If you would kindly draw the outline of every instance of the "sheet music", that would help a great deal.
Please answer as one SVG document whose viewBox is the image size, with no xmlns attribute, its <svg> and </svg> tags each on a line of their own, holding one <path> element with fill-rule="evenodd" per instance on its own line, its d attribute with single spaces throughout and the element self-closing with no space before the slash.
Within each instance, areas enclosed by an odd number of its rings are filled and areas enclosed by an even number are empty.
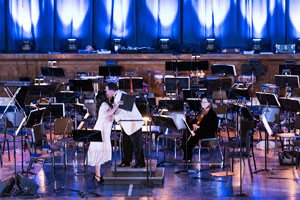
<svg viewBox="0 0 300 200">
<path fill-rule="evenodd" d="M 273 131 L 270 126 L 264 113 L 261 117 L 262 122 L 265 128 L 267 133 L 269 134 L 267 135 L 273 135 Z"/>
<path fill-rule="evenodd" d="M 178 130 L 185 129 L 185 125 L 183 120 L 182 120 L 185 116 L 184 114 L 176 113 L 170 113 L 170 116 L 173 120 Z"/>
</svg>

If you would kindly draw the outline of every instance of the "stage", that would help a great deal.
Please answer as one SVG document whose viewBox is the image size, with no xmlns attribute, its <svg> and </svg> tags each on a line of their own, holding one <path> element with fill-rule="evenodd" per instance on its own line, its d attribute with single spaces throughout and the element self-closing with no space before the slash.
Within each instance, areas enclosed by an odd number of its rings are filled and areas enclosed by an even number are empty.
<svg viewBox="0 0 300 200">
<path fill-rule="evenodd" d="M 110 198 L 115 199 L 133 198 L 160 199 L 180 199 L 184 198 L 188 199 L 197 198 L 215 199 L 222 198 L 234 198 L 240 195 L 240 186 L 239 161 L 236 159 L 233 175 L 225 176 L 225 172 L 221 167 L 219 151 L 208 152 L 205 148 L 201 152 L 201 165 L 198 161 L 198 150 L 194 150 L 194 158 L 193 163 L 186 163 L 181 160 L 183 152 L 179 150 L 175 161 L 173 151 L 166 151 L 166 162 L 162 163 L 159 168 L 164 169 L 164 176 L 163 181 L 158 184 L 154 182 L 152 178 L 147 181 L 147 179 L 139 183 L 131 182 L 111 182 L 106 178 L 113 168 L 113 163 L 107 163 L 101 170 L 105 180 L 104 184 L 99 184 L 93 180 L 92 167 L 88 167 L 88 177 L 86 181 L 83 173 L 83 152 L 79 149 L 77 152 L 71 145 L 68 152 L 68 159 L 66 172 L 63 168 L 63 164 L 61 156 L 57 156 L 55 160 L 55 170 L 54 179 L 52 176 L 52 167 L 50 162 L 46 162 L 44 167 L 39 163 L 34 163 L 32 171 L 37 174 L 28 176 L 39 186 L 36 196 L 42 199 L 55 199 L 59 198 L 68 199 L 79 199 L 87 186 L 89 192 L 97 193 L 104 199 Z M 242 187 L 242 194 L 250 198 L 257 198 L 286 199 L 291 198 L 296 199 L 300 197 L 300 187 L 299 170 L 294 166 L 285 166 L 279 165 L 277 153 L 271 149 L 267 156 L 268 158 L 268 166 L 271 170 L 267 172 L 254 173 L 254 178 L 252 184 L 247 164 L 245 164 Z M 13 151 L 11 148 L 11 162 L 8 161 L 7 152 L 3 153 L 3 165 L 0 171 L 0 179 L 7 183 L 7 179 L 13 180 L 14 165 L 12 153 Z M 256 148 L 254 149 L 258 169 L 264 168 L 264 151 Z M 17 171 L 22 171 L 21 158 L 21 153 L 18 144 L 17 155 Z M 24 169 L 27 168 L 29 155 L 28 151 L 24 151 Z M 66 190 L 56 192 L 53 190 L 64 187 L 74 190 L 79 190 L 79 193 Z M 163 161 L 163 151 L 160 151 L 158 162 Z M 176 174 L 177 170 L 184 170 L 188 168 L 188 172 Z M 121 169 L 124 171 L 133 171 L 132 167 Z M 94 197 L 90 193 L 85 197 Z M 152 151 L 152 156 L 155 157 L 155 151 Z M 217 172 L 216 174 L 212 175 L 213 172 Z M 8 199 L 15 197 L 6 197 Z"/>
</svg>

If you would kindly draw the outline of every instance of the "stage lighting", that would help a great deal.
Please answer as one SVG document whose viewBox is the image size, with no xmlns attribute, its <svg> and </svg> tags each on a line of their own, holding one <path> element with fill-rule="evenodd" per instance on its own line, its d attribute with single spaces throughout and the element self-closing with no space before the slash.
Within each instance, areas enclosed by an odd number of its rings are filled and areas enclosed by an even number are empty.
<svg viewBox="0 0 300 200">
<path fill-rule="evenodd" d="M 26 41 L 22 41 L 21 44 L 21 51 L 24 52 L 28 52 L 32 51 L 33 47 L 33 43 L 30 41 L 24 40 Z"/>
<path fill-rule="evenodd" d="M 206 52 L 211 53 L 216 51 L 216 46 L 215 39 L 213 38 L 208 38 L 207 37 L 206 42 L 205 48 Z"/>
<path fill-rule="evenodd" d="M 262 49 L 262 44 L 261 43 L 262 39 L 258 38 L 254 38 L 253 40 L 252 38 L 252 50 L 253 50 L 257 53 L 259 53 Z"/>
<path fill-rule="evenodd" d="M 121 39 L 113 39 L 112 45 L 113 49 L 112 50 L 116 52 L 118 52 L 118 51 L 121 47 L 122 46 L 121 43 Z"/>
<path fill-rule="evenodd" d="M 68 41 L 67 44 L 67 49 L 69 52 L 73 52 L 77 50 L 77 40 L 72 38 L 71 38 L 66 41 Z"/>
<path fill-rule="evenodd" d="M 169 45 L 169 39 L 167 38 L 161 38 L 159 41 L 159 48 L 162 50 L 166 50 L 170 48 Z"/>
</svg>

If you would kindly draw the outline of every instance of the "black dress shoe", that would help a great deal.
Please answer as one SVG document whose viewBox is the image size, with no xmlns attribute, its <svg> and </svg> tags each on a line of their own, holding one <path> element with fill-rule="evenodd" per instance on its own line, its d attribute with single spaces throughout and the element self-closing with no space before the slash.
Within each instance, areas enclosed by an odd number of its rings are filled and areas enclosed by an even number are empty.
<svg viewBox="0 0 300 200">
<path fill-rule="evenodd" d="M 121 164 L 117 166 L 119 167 L 129 167 L 130 165 L 131 164 L 121 163 Z"/>
</svg>

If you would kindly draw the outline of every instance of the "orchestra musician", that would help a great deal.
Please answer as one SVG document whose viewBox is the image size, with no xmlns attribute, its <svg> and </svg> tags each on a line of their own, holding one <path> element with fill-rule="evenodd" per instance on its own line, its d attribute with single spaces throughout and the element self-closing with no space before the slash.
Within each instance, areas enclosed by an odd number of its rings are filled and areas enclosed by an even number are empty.
<svg viewBox="0 0 300 200">
<path fill-rule="evenodd" d="M 141 114 L 137 108 L 136 104 L 134 103 L 132 111 L 127 111 L 123 109 L 117 109 L 113 116 L 116 122 L 118 122 L 121 120 L 125 120 L 120 122 L 123 134 L 123 156 L 122 161 L 119 167 L 129 167 L 132 160 L 132 156 L 134 152 L 135 158 L 135 163 L 134 168 L 141 168 L 145 167 L 144 155 L 142 141 L 142 127 L 144 123 L 143 119 Z M 125 92 L 118 89 L 118 86 L 114 83 L 108 83 L 106 87 L 106 92 L 109 98 L 114 98 L 114 103 L 118 103 L 121 99 L 121 95 Z"/>
<path fill-rule="evenodd" d="M 97 120 L 94 129 L 97 130 L 101 131 L 102 141 L 103 142 L 90 142 L 90 143 L 88 151 L 88 165 L 93 166 L 95 166 L 95 173 L 94 180 L 95 180 L 99 183 L 103 183 L 104 181 L 100 171 L 101 169 L 101 165 L 111 160 L 112 156 L 112 151 L 111 140 L 110 140 L 112 124 L 113 120 L 110 116 L 114 113 L 118 106 L 118 104 L 117 104 L 113 107 L 109 104 L 109 100 L 105 93 L 103 92 L 98 94 L 96 98 L 96 107 L 98 111 Z"/>
<path fill-rule="evenodd" d="M 207 98 L 203 98 L 201 101 L 201 106 L 202 108 L 198 115 L 192 120 L 190 122 L 190 127 L 191 133 L 187 137 L 186 148 L 187 149 L 183 148 L 184 152 L 184 156 L 183 159 L 189 162 L 193 161 L 192 160 L 192 153 L 193 149 L 198 143 L 200 139 L 209 138 L 214 138 L 217 132 L 218 124 L 218 118 L 212 106 L 212 105 L 211 101 Z"/>
</svg>

